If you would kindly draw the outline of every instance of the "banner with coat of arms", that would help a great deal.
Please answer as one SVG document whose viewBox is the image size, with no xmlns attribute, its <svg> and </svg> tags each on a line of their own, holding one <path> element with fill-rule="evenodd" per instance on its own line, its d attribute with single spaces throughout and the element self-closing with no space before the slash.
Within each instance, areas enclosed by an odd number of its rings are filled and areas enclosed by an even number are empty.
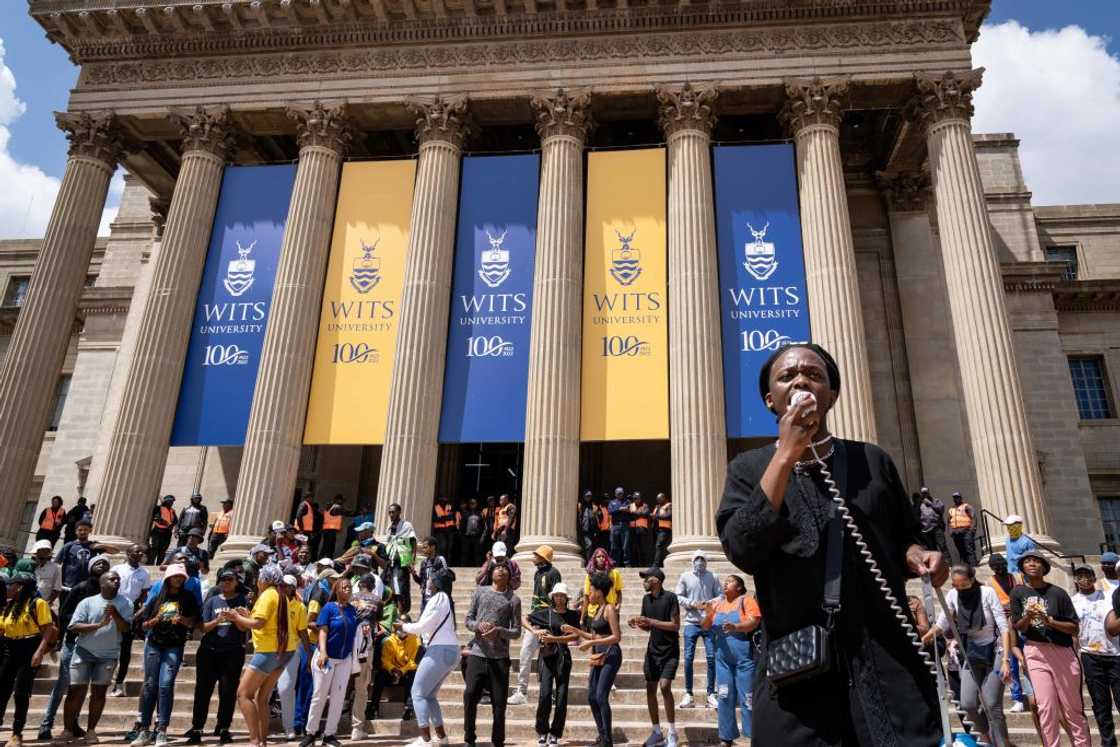
<svg viewBox="0 0 1120 747">
<path fill-rule="evenodd" d="M 539 156 L 535 154 L 467 157 L 463 159 L 439 435 L 440 443 L 499 442 L 520 442 L 524 437 L 536 243 Z"/>
<path fill-rule="evenodd" d="M 765 360 L 785 344 L 810 341 L 810 330 L 794 151 L 792 144 L 717 146 L 713 151 L 725 399 L 726 432 L 730 438 L 776 436 L 776 419 L 759 397 L 758 375 Z"/>
<path fill-rule="evenodd" d="M 588 153 L 582 339 L 581 441 L 666 439 L 669 435 L 666 196 L 666 161 L 664 148 Z"/>
<path fill-rule="evenodd" d="M 249 416 L 295 173 L 293 165 L 268 166 L 229 166 L 225 169 L 197 299 L 170 441 L 171 446 L 222 445 L 243 445 Z"/>
<path fill-rule="evenodd" d="M 416 160 L 370 161 L 343 164 L 322 304 L 304 436 L 305 444 L 383 444 L 409 236 L 409 227 Z"/>
</svg>

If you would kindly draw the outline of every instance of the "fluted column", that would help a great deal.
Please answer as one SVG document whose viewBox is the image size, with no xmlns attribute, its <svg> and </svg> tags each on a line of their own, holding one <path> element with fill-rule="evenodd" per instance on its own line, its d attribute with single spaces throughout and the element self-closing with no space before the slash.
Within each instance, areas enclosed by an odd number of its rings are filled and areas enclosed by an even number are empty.
<svg viewBox="0 0 1120 747">
<path fill-rule="evenodd" d="M 122 139 L 114 114 L 56 114 L 57 125 L 65 131 L 70 144 L 68 161 L 28 288 L 0 372 L 0 543 L 15 544 L 18 536 L 22 511 L 28 495 L 56 390 L 58 377 L 73 330 L 77 309 L 107 195 L 108 185 L 121 155 Z"/>
<path fill-rule="evenodd" d="M 150 296 L 142 316 L 121 399 L 121 407 L 109 444 L 97 502 L 97 536 L 116 546 L 143 539 L 148 527 L 148 510 L 161 485 L 198 288 L 200 284 L 219 193 L 225 161 L 234 134 L 227 109 L 204 110 L 201 106 L 191 114 L 172 114 L 182 132 L 182 162 L 164 227 L 161 249 L 156 255 L 151 272 Z"/>
<path fill-rule="evenodd" d="M 951 72 L 936 76 L 916 74 L 918 93 L 912 112 L 925 125 L 949 301 L 979 492 L 985 506 L 1002 517 L 1014 512 L 1024 517 L 1028 532 L 1049 540 L 1049 521 L 1024 403 L 1023 389 L 1013 345 L 1013 337 L 1005 302 L 1001 272 L 993 242 L 982 182 L 971 137 L 972 91 L 979 86 L 983 70 L 979 68 L 959 76 Z"/>
<path fill-rule="evenodd" d="M 435 485 L 437 442 L 446 347 L 461 151 L 466 129 L 467 100 L 437 101 L 429 104 L 414 103 L 410 106 L 418 116 L 417 135 L 420 142 L 400 316 L 378 490 L 376 518 L 380 527 L 386 521 L 388 504 L 400 503 L 403 515 L 422 534 L 429 530 Z"/>
<path fill-rule="evenodd" d="M 532 98 L 542 148 L 531 337 L 530 345 L 522 494 L 520 554 L 530 553 L 541 544 L 553 546 L 557 561 L 578 561 L 580 550 L 576 542 L 576 514 L 570 507 L 578 494 L 580 429 L 584 185 L 583 146 L 591 124 L 588 93 L 570 96 L 562 91 L 553 96 Z"/>
<path fill-rule="evenodd" d="M 257 542 L 272 520 L 286 520 L 299 466 L 320 309 L 342 159 L 351 138 L 345 105 L 327 107 L 317 101 L 309 108 L 289 108 L 286 114 L 298 124 L 299 160 L 282 244 L 236 490 L 237 502 L 230 539 L 222 546 L 222 555 L 242 554 Z"/>
<path fill-rule="evenodd" d="M 839 124 L 848 85 L 846 79 L 816 80 L 793 80 L 786 83 L 787 100 L 782 116 L 795 138 L 807 287 L 812 339 L 835 357 L 841 373 L 842 387 L 839 399 L 829 415 L 830 431 L 841 437 L 870 442 L 877 442 L 865 331 L 861 308 L 856 262 L 839 143 Z"/>
<path fill-rule="evenodd" d="M 722 490 L 727 460 L 717 254 L 711 158 L 711 131 L 716 119 L 711 107 L 718 93 L 714 88 L 695 90 L 687 84 L 680 90 L 659 89 L 660 123 L 668 144 L 668 266 L 671 480 L 674 523 L 668 563 L 686 562 L 697 548 L 720 554 L 720 543 L 716 535 L 714 515 Z"/>
</svg>

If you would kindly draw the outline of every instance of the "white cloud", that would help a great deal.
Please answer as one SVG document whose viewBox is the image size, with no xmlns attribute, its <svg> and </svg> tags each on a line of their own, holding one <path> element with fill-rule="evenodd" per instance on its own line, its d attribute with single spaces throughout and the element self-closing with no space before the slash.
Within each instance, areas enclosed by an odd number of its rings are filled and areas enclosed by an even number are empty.
<svg viewBox="0 0 1120 747">
<path fill-rule="evenodd" d="M 8 150 L 12 132 L 7 127 L 26 112 L 26 104 L 16 96 L 16 80 L 11 70 L 5 63 L 5 52 L 2 39 L 0 39 L 0 185 L 5 185 L 0 191 L 0 238 L 12 238 L 43 237 L 61 181 L 45 173 L 36 164 L 18 162 Z M 109 224 L 116 215 L 123 186 L 123 178 L 119 169 L 110 186 L 109 199 L 101 221 L 98 235 L 107 235 Z"/>
<path fill-rule="evenodd" d="M 983 84 L 975 95 L 974 132 L 1013 132 L 1021 139 L 1020 156 L 1027 185 L 1035 205 L 1120 202 L 1120 183 L 1116 169 L 1116 155 L 1120 150 L 1120 59 L 1107 52 L 1107 39 L 1089 34 L 1078 25 L 1056 30 L 1033 31 L 1012 20 L 996 25 L 984 26 L 973 50 L 974 65 L 986 67 Z"/>
</svg>

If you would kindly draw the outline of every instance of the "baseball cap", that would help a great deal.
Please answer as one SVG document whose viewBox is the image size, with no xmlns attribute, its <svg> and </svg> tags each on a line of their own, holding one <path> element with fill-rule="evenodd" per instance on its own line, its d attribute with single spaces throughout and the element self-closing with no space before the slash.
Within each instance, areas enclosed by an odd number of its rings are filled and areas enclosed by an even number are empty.
<svg viewBox="0 0 1120 747">
<path fill-rule="evenodd" d="M 494 543 L 492 547 L 492 555 L 495 557 L 506 557 L 508 553 L 507 547 L 505 543 L 500 541 Z"/>
<path fill-rule="evenodd" d="M 372 522 L 366 521 L 357 526 L 355 529 L 356 532 L 369 531 L 374 531 L 374 525 Z"/>
<path fill-rule="evenodd" d="M 294 539 L 298 542 L 302 543 L 306 543 L 308 541 L 308 537 L 304 534 L 300 533 L 295 535 L 294 534 Z"/>
<path fill-rule="evenodd" d="M 262 544 L 257 544 L 250 550 L 249 555 L 250 557 L 262 552 L 268 554 L 272 554 L 272 549 L 268 545 Z"/>
<path fill-rule="evenodd" d="M 184 578 L 188 576 L 185 566 L 182 564 L 172 564 L 167 567 L 164 578 L 166 580 L 176 576 L 180 576 Z"/>
<path fill-rule="evenodd" d="M 1094 569 L 1090 566 L 1086 564 L 1080 564 L 1074 567 L 1074 575 L 1081 574 L 1083 573 L 1088 575 L 1093 578 L 1095 578 L 1095 573 Z"/>
<path fill-rule="evenodd" d="M 285 585 L 289 586 L 294 587 L 298 586 L 298 581 L 293 575 L 287 574 L 282 577 L 282 581 Z"/>
<path fill-rule="evenodd" d="M 193 536 L 197 537 L 202 538 L 204 537 L 204 533 L 202 529 L 198 528 L 193 528 L 188 532 L 188 536 Z"/>
<path fill-rule="evenodd" d="M 660 567 L 652 566 L 647 569 L 639 572 L 639 577 L 644 578 L 651 577 L 656 578 L 660 581 L 664 581 L 665 577 L 664 573 Z"/>
<path fill-rule="evenodd" d="M 233 501 L 234 502 L 232 498 L 227 497 L 227 498 L 222 499 L 221 502 L 223 504 L 233 504 Z"/>
<path fill-rule="evenodd" d="M 39 540 L 34 544 L 33 548 L 33 552 L 37 552 L 44 549 L 49 550 L 53 550 L 53 546 L 51 542 L 47 540 Z M 1102 560 L 1103 562 L 1103 555 Z"/>
<path fill-rule="evenodd" d="M 363 554 L 359 554 L 352 560 L 351 564 L 352 566 L 367 567 L 367 568 L 371 567 L 371 562 L 369 556 Z"/>
<path fill-rule="evenodd" d="M 230 579 L 236 580 L 238 577 L 237 573 L 232 570 L 227 568 L 219 572 L 217 579 L 220 582 Z"/>
<path fill-rule="evenodd" d="M 331 558 L 325 557 L 318 560 L 315 565 L 319 566 L 328 567 L 333 567 L 334 562 Z"/>
<path fill-rule="evenodd" d="M 286 524 L 282 521 L 277 520 L 271 523 L 271 532 L 283 532 L 286 528 Z"/>
<path fill-rule="evenodd" d="M 1120 562 L 1120 555 L 1114 552 L 1109 551 L 1102 554 L 1099 561 L 1103 564 L 1109 564 L 1114 565 Z"/>
<path fill-rule="evenodd" d="M 164 495 L 161 500 L 161 502 L 174 502 L 175 500 L 175 496 L 173 495 L 167 494 L 169 495 Z"/>
<path fill-rule="evenodd" d="M 1016 514 L 1012 514 L 1005 517 L 1004 523 L 1006 526 L 1010 526 L 1014 524 L 1023 524 L 1023 518 Z"/>
</svg>

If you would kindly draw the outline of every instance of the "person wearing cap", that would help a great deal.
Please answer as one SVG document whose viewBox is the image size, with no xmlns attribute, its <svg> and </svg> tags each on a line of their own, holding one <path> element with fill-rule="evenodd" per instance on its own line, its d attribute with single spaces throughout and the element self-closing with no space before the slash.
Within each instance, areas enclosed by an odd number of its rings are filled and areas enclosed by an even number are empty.
<svg viewBox="0 0 1120 747">
<path fill-rule="evenodd" d="M 207 508 L 203 503 L 203 497 L 197 492 L 191 495 L 187 506 L 183 508 L 178 517 L 177 529 L 179 546 L 184 546 L 189 532 L 193 529 L 198 529 L 204 533 L 209 524 L 209 513 Z"/>
<path fill-rule="evenodd" d="M 659 567 L 653 566 L 639 573 L 646 591 L 642 601 L 641 614 L 628 620 L 628 627 L 649 632 L 643 670 L 646 686 L 646 699 L 652 727 L 651 734 L 645 743 L 645 747 L 677 747 L 678 739 L 675 724 L 675 706 L 672 687 L 679 661 L 679 638 L 680 622 L 679 603 L 675 594 L 663 588 L 665 576 Z M 667 722 L 667 734 L 662 734 L 658 711 L 657 695 L 660 690 L 664 704 Z"/>
<path fill-rule="evenodd" d="M 1079 634 L 1080 628 L 1078 615 L 1070 596 L 1061 588 L 1046 581 L 1045 576 L 1050 570 L 1050 561 L 1037 549 L 1029 549 L 1019 557 L 1019 568 L 1024 577 L 1024 584 L 1016 587 L 1011 594 L 1011 618 L 1013 626 L 1022 639 L 1022 648 L 1038 708 L 1039 721 L 1045 745 L 1055 745 L 1059 743 L 1063 718 L 1068 727 L 1074 747 L 1088 747 L 1090 740 L 1088 724 L 1084 714 L 1081 693 L 1081 667 L 1073 648 L 1073 641 Z"/>
<path fill-rule="evenodd" d="M 486 586 L 491 584 L 493 571 L 499 566 L 504 566 L 510 571 L 510 587 L 515 590 L 520 588 L 522 575 L 519 565 L 515 560 L 509 557 L 507 545 L 503 542 L 495 542 L 487 553 L 483 563 L 476 574 L 476 586 Z"/>
<path fill-rule="evenodd" d="M 550 608 L 552 603 L 549 597 L 551 590 L 562 580 L 560 571 L 552 565 L 553 549 L 547 545 L 542 545 L 533 552 L 532 561 L 536 567 L 533 580 L 533 588 L 530 606 L 530 615 L 533 610 Z M 533 659 L 537 658 L 540 642 L 530 626 L 526 623 L 521 640 L 519 659 L 518 688 L 509 698 L 508 705 L 520 705 L 528 702 L 529 677 Z"/>
<path fill-rule="evenodd" d="M 36 541 L 33 547 L 34 572 L 37 580 L 38 595 L 52 605 L 58 597 L 63 587 L 61 569 L 60 565 L 52 560 L 53 545 L 49 540 L 41 539 Z"/>
<path fill-rule="evenodd" d="M 12 734 L 5 747 L 23 747 L 22 734 L 25 724 L 34 680 L 46 654 L 53 649 L 58 631 L 46 601 L 36 596 L 36 580 L 34 575 L 27 573 L 17 573 L 8 578 L 6 598 L 0 611 L 0 718 L 6 714 L 9 700 L 14 694 L 14 711 L 11 724 Z"/>
<path fill-rule="evenodd" d="M 1111 551 L 1107 551 L 1100 556 L 1100 561 L 1102 576 L 1098 584 L 1101 590 L 1109 597 L 1118 588 L 1120 588 L 1120 578 L 1117 573 L 1117 565 L 1120 560 L 1120 555 Z"/>
<path fill-rule="evenodd" d="M 723 595 L 708 603 L 702 625 L 712 631 L 716 652 L 716 678 L 718 698 L 718 732 L 722 747 L 731 747 L 740 733 L 736 720 L 736 709 L 739 713 L 743 736 L 753 737 L 753 690 L 754 666 L 752 634 L 760 625 L 762 613 L 756 600 L 746 593 L 746 586 L 742 577 L 731 573 L 723 581 Z"/>
<path fill-rule="evenodd" d="M 778 691 L 770 676 L 760 678 L 753 702 L 752 732 L 756 744 L 795 747 L 818 744 L 847 733 L 852 744 L 898 743 L 911 747 L 936 747 L 942 740 L 936 682 L 891 608 L 897 604 L 912 626 L 905 600 L 905 579 L 929 575 L 936 586 L 944 583 L 949 572 L 942 554 L 923 548 L 911 499 L 890 456 L 876 444 L 833 437 L 829 429 L 829 412 L 841 396 L 840 365 L 825 349 L 813 343 L 793 343 L 777 349 L 759 368 L 759 397 L 777 420 L 778 441 L 739 454 L 728 465 L 723 497 L 716 514 L 716 527 L 728 560 L 754 578 L 766 640 L 773 641 L 812 626 L 829 624 L 824 605 L 826 537 L 835 502 L 827 473 L 851 512 L 852 520 L 868 546 L 867 556 L 846 552 L 840 598 L 829 643 L 844 666 L 814 671 L 811 682 Z M 889 604 L 873 575 L 871 561 L 893 599 Z"/>
<path fill-rule="evenodd" d="M 917 505 L 920 532 L 923 546 L 929 550 L 937 550 L 948 556 L 948 550 L 945 539 L 945 529 L 946 523 L 944 502 L 932 494 L 928 487 L 923 486 L 919 491 Z"/>
<path fill-rule="evenodd" d="M 90 557 L 94 554 L 95 546 L 90 539 L 92 528 L 92 522 L 82 519 L 77 523 L 75 539 L 65 543 L 58 552 L 55 558 L 61 569 L 63 589 L 63 597 L 67 590 L 75 586 L 88 577 L 88 566 Z"/>
<path fill-rule="evenodd" d="M 1078 619 L 1079 626 L 1077 639 L 1079 644 L 1081 665 L 1101 738 L 1101 745 L 1105 747 L 1116 747 L 1115 725 L 1112 713 L 1114 702 L 1114 692 L 1120 694 L 1120 641 L 1106 631 L 1106 620 L 1112 609 L 1112 596 L 1097 588 L 1095 571 L 1089 565 L 1078 565 L 1074 572 L 1075 589 L 1071 597 Z M 1120 708 L 1120 698 L 1115 698 L 1116 705 Z"/>
<path fill-rule="evenodd" d="M 707 603 L 721 595 L 722 588 L 717 576 L 707 569 L 707 555 L 702 549 L 696 549 L 691 557 L 691 570 L 683 571 L 677 583 L 675 593 L 684 614 L 684 694 L 678 707 L 685 709 L 694 707 L 693 689 L 694 675 L 694 663 L 698 640 L 703 642 L 706 659 L 706 701 L 709 708 L 719 707 L 715 692 L 715 647 L 710 629 L 705 629 L 702 625 Z"/>
<path fill-rule="evenodd" d="M 505 722 L 510 668 L 509 641 L 522 635 L 521 603 L 510 586 L 510 568 L 500 564 L 493 568 L 491 585 L 481 585 L 474 591 L 464 625 L 475 635 L 466 648 L 466 666 L 464 674 L 464 742 L 471 747 L 476 743 L 476 720 L 477 708 L 484 690 L 490 690 L 492 713 L 491 743 L 496 747 L 505 747 Z"/>
<path fill-rule="evenodd" d="M 952 496 L 953 506 L 949 508 L 947 517 L 950 536 L 958 558 L 958 562 L 967 564 L 974 567 L 976 563 L 975 538 L 975 509 L 965 501 L 959 492 L 954 492 Z"/>
<path fill-rule="evenodd" d="M 209 713 L 211 700 L 216 685 L 218 690 L 219 700 L 215 730 L 222 745 L 233 741 L 230 732 L 236 701 L 237 686 L 245 660 L 246 634 L 233 623 L 228 611 L 247 608 L 249 602 L 241 589 L 237 574 L 231 569 L 223 569 L 218 573 L 216 586 L 219 591 L 206 599 L 201 612 L 201 630 L 203 634 L 196 659 L 196 678 L 191 727 L 186 734 L 186 744 L 201 744 L 203 733 Z"/>
<path fill-rule="evenodd" d="M 579 625 L 579 612 L 569 608 L 570 593 L 566 584 L 559 581 L 548 592 L 548 606 L 534 608 L 525 619 L 525 634 L 531 634 L 539 641 L 538 656 L 538 675 L 540 686 L 535 717 L 535 728 L 538 738 L 538 747 L 558 745 L 565 727 L 572 660 L 569 645 L 579 639 L 577 634 L 565 634 L 562 629 L 563 625 L 575 626 Z"/>
<path fill-rule="evenodd" d="M 50 740 L 55 717 L 67 694 L 70 682 L 70 666 L 74 653 L 75 642 L 77 635 L 68 628 L 79 603 L 85 599 L 100 594 L 100 577 L 110 569 L 110 558 L 105 555 L 95 555 L 87 561 L 87 577 L 70 589 L 61 602 L 58 617 L 62 640 L 59 665 L 59 674 L 51 692 L 40 723 L 38 735 L 39 741 Z"/>
<path fill-rule="evenodd" d="M 357 612 L 358 628 L 354 643 L 352 671 L 353 698 L 351 708 L 351 739 L 355 741 L 368 738 L 373 731 L 371 721 L 376 719 L 377 701 L 370 701 L 370 685 L 374 677 L 374 669 L 379 660 L 381 648 L 387 640 L 389 631 L 382 631 L 380 627 L 380 605 L 384 587 L 381 579 L 372 573 L 367 573 L 352 580 L 353 593 L 351 603 Z"/>
<path fill-rule="evenodd" d="M 173 506 L 176 497 L 169 494 L 162 497 L 156 506 L 152 510 L 148 544 L 149 548 L 148 565 L 157 565 L 161 563 L 167 550 L 170 545 L 173 533 L 179 521 L 179 517 L 175 512 Z"/>
<path fill-rule="evenodd" d="M 1008 533 L 1005 539 L 1005 549 L 1007 561 L 1013 572 L 1018 572 L 1020 559 L 1028 551 L 1037 549 L 1037 545 L 1032 538 L 1024 533 L 1024 522 L 1021 516 L 1012 513 L 1005 518 L 1004 523 Z"/>
<path fill-rule="evenodd" d="M 232 525 L 233 499 L 228 497 L 221 500 L 221 510 L 210 516 L 208 544 L 208 550 L 212 558 L 216 556 L 219 549 L 228 537 Z"/>
<path fill-rule="evenodd" d="M 205 575 L 210 572 L 210 554 L 202 545 L 205 535 L 203 529 L 195 527 L 179 535 L 181 538 L 185 537 L 185 543 L 175 550 L 175 554 L 188 556 L 196 563 L 201 573 Z"/>
<path fill-rule="evenodd" d="M 630 504 L 622 487 L 617 487 L 614 491 L 613 497 L 608 504 L 607 509 L 611 522 L 609 537 L 611 557 L 616 567 L 625 567 L 630 554 L 630 536 L 629 527 L 631 518 L 630 511 Z"/>
<path fill-rule="evenodd" d="M 51 551 L 60 537 L 66 521 L 66 514 L 61 496 L 56 495 L 51 498 L 50 505 L 42 510 L 38 518 L 37 527 L 35 538 L 37 542 L 44 540 L 49 541 Z"/>
<path fill-rule="evenodd" d="M 294 654 L 288 657 L 276 686 L 276 691 L 281 707 L 281 721 L 283 730 L 289 742 L 298 739 L 296 730 L 297 714 L 297 692 L 300 675 L 299 664 L 303 656 Z M 310 638 L 309 613 L 299 593 L 299 578 L 286 572 L 282 579 L 282 593 L 286 595 L 289 611 L 294 611 L 294 630 L 299 639 L 298 652 L 310 656 L 313 650 L 313 645 Z"/>
<path fill-rule="evenodd" d="M 88 722 L 84 735 L 87 743 L 97 744 L 96 727 L 105 704 L 106 696 L 119 655 L 124 633 L 131 629 L 133 607 L 129 600 L 119 593 L 121 580 L 118 574 L 109 569 L 99 577 L 99 593 L 84 599 L 78 604 L 69 622 L 68 631 L 76 636 L 69 677 L 70 683 L 65 702 L 63 714 L 64 731 L 62 737 L 64 741 L 76 738 L 83 733 L 79 725 L 79 714 L 86 697 L 88 687 L 90 698 Z"/>
<path fill-rule="evenodd" d="M 146 634 L 144 653 L 144 681 L 140 697 L 139 716 L 132 733 L 126 736 L 127 741 L 130 737 L 132 747 L 143 747 L 150 744 L 162 747 L 168 743 L 167 731 L 174 706 L 175 684 L 182 660 L 185 644 L 200 614 L 200 608 L 195 596 L 185 588 L 189 573 L 183 564 L 173 564 L 167 568 L 158 591 L 154 589 L 138 617 Z M 153 715 L 156 716 L 155 729 L 151 730 Z"/>
</svg>

